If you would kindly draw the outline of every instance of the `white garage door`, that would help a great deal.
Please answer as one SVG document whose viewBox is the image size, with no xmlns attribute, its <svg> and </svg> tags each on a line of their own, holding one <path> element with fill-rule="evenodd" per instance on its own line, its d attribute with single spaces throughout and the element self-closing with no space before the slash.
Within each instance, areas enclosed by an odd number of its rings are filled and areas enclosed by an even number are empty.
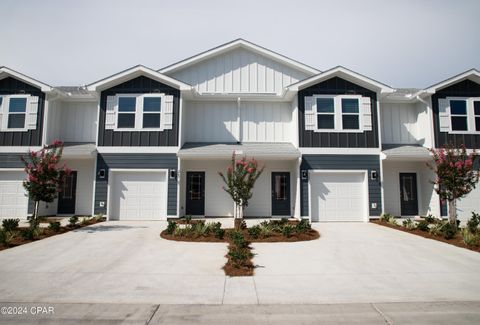
<svg viewBox="0 0 480 325">
<path fill-rule="evenodd" d="M 166 176 L 166 172 L 114 172 L 113 188 L 112 207 L 112 212 L 111 219 L 128 220 L 166 220 L 167 193 L 166 187 L 167 181 Z"/>
<path fill-rule="evenodd" d="M 365 173 L 310 173 L 311 205 L 312 221 L 366 221 L 366 208 L 367 202 L 365 186 Z"/>
<path fill-rule="evenodd" d="M 15 218 L 26 219 L 27 215 L 28 199 L 25 195 L 25 191 L 22 184 L 23 180 L 25 177 L 25 172 L 21 171 L 0 171 L 0 217 L 5 218 Z"/>
<path fill-rule="evenodd" d="M 457 202 L 457 215 L 459 219 L 465 221 L 471 218 L 472 211 L 480 214 L 480 187 L 477 187 L 464 198 Z"/>
</svg>

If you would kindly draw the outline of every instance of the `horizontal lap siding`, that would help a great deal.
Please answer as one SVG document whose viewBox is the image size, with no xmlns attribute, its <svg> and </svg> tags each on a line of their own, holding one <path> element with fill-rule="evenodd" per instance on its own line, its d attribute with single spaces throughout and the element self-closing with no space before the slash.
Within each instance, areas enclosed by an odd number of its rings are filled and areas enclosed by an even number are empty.
<svg viewBox="0 0 480 325">
<path fill-rule="evenodd" d="M 22 163 L 21 158 L 23 154 L 17 153 L 0 153 L 0 168 L 23 168 L 24 164 Z"/>
<path fill-rule="evenodd" d="M 480 84 L 474 82 L 469 80 L 465 80 L 438 91 L 437 93 L 432 96 L 432 105 L 434 120 L 434 130 L 436 147 L 442 147 L 449 143 L 453 143 L 456 146 L 463 144 L 468 148 L 474 148 L 476 149 L 480 147 L 480 134 L 450 134 L 447 132 L 439 132 L 439 125 L 438 102 L 439 98 L 454 97 L 480 97 Z"/>
<path fill-rule="evenodd" d="M 105 214 L 107 207 L 108 172 L 110 168 L 141 169 L 177 169 L 178 163 L 177 158 L 175 154 L 98 154 L 97 159 L 97 170 L 95 196 L 95 207 L 94 209 L 96 214 L 101 213 Z M 168 183 L 168 194 L 167 215 L 177 215 L 177 179 L 169 179 L 169 175 L 167 175 Z M 100 169 L 105 169 L 106 174 L 104 179 L 99 178 L 98 173 Z M 101 201 L 105 202 L 105 206 L 101 208 L 99 204 Z"/>
<path fill-rule="evenodd" d="M 179 108 L 180 91 L 169 86 L 143 76 L 141 76 L 116 86 L 103 91 L 101 94 L 100 106 L 99 127 L 98 146 L 178 146 Z M 105 129 L 105 113 L 107 96 L 113 96 L 117 94 L 127 94 L 130 93 L 134 94 L 153 93 L 162 93 L 173 96 L 173 126 L 171 130 L 157 131 L 117 131 Z"/>
<path fill-rule="evenodd" d="M 380 178 L 373 180 L 370 179 L 370 171 L 374 170 L 377 171 L 377 175 L 380 176 L 380 161 L 378 155 L 303 155 L 300 170 L 307 170 L 317 169 L 322 170 L 337 170 L 340 172 L 343 170 L 368 170 L 369 206 L 370 216 L 376 216 L 380 215 L 382 210 L 381 201 L 381 195 Z M 301 216 L 308 216 L 309 212 L 309 203 L 308 180 L 301 179 Z M 371 203 L 377 203 L 377 208 L 375 209 L 371 208 Z"/>
<path fill-rule="evenodd" d="M 42 138 L 43 122 L 45 99 L 45 94 L 39 89 L 14 78 L 8 77 L 0 80 L 0 95 L 25 94 L 39 97 L 39 103 L 37 119 L 37 128 L 34 130 L 30 130 L 23 132 L 0 132 L 0 146 L 38 146 L 42 145 Z"/>
<path fill-rule="evenodd" d="M 325 81 L 302 90 L 298 94 L 299 133 L 300 147 L 329 147 L 352 148 L 379 148 L 377 121 L 377 110 L 376 93 L 360 86 L 338 77 L 334 77 Z M 359 133 L 314 132 L 309 130 L 305 130 L 304 105 L 304 96 L 322 95 L 340 95 L 344 94 L 353 95 L 359 95 L 371 98 L 372 130 Z"/>
</svg>

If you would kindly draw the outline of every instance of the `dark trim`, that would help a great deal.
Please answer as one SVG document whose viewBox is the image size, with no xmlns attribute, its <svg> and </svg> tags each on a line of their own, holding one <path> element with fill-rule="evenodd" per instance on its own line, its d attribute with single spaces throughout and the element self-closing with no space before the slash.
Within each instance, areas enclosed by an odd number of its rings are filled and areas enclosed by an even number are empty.
<svg viewBox="0 0 480 325">
<path fill-rule="evenodd" d="M 94 213 L 97 214 L 101 213 L 106 214 L 108 205 L 107 198 L 107 191 L 109 178 L 108 172 L 110 168 L 150 169 L 178 169 L 178 161 L 175 154 L 139 154 L 130 153 L 126 154 L 97 154 L 96 184 L 95 188 Z M 167 215 L 177 215 L 177 180 L 171 178 L 167 174 L 168 184 L 168 192 Z M 100 178 L 99 171 L 104 170 L 105 174 L 104 178 Z M 104 202 L 104 207 L 100 207 L 100 202 Z"/>
<path fill-rule="evenodd" d="M 382 210 L 381 190 L 380 169 L 380 159 L 379 155 L 303 155 L 300 170 L 324 169 L 327 170 L 368 170 L 369 211 L 370 217 L 380 215 Z M 308 179 L 301 179 L 300 189 L 301 201 L 301 216 L 309 216 L 309 202 Z M 374 170 L 377 171 L 378 178 L 375 180 L 370 179 L 370 172 Z M 377 203 L 377 208 L 372 208 L 370 203 Z"/>
<path fill-rule="evenodd" d="M 377 120 L 377 100 L 376 93 L 372 91 L 348 81 L 338 77 L 334 77 L 327 80 L 311 86 L 298 92 L 298 107 L 299 129 L 299 147 L 329 147 L 352 148 L 379 148 Z M 304 96 L 321 95 L 319 94 L 330 95 L 340 95 L 344 94 L 353 95 L 358 95 L 371 98 L 372 126 L 372 131 L 368 131 L 352 133 L 342 133 L 330 132 L 332 133 L 310 131 L 305 130 L 304 119 Z"/>
<path fill-rule="evenodd" d="M 8 77 L 0 80 L 0 95 L 8 95 L 17 94 L 37 96 L 39 97 L 39 104 L 37 116 L 37 128 L 34 130 L 29 130 L 22 132 L 0 132 L 0 146 L 42 146 L 43 121 L 44 117 L 45 95 L 41 90 L 22 81 L 11 77 Z"/>
<path fill-rule="evenodd" d="M 101 92 L 98 137 L 98 146 L 178 146 L 179 117 L 179 113 L 180 91 L 172 87 L 144 76 L 140 76 L 105 90 Z M 130 93 L 142 94 L 147 93 L 162 93 L 173 96 L 173 127 L 171 130 L 157 131 L 117 131 L 105 129 L 105 113 L 107 96 L 113 96 L 117 94 L 127 94 Z"/>
<path fill-rule="evenodd" d="M 435 146 L 438 148 L 450 143 L 457 147 L 463 144 L 468 148 L 475 149 L 480 148 L 480 134 L 450 134 L 447 132 L 440 132 L 439 123 L 438 100 L 442 98 L 451 97 L 480 97 L 480 84 L 474 82 L 470 80 L 464 80 L 436 92 L 432 97 L 433 124 L 434 128 Z"/>
</svg>

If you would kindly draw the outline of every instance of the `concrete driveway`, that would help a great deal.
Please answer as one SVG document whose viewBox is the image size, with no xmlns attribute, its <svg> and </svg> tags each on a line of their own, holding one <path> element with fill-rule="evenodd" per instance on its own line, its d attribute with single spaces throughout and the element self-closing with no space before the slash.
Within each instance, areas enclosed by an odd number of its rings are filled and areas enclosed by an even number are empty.
<svg viewBox="0 0 480 325">
<path fill-rule="evenodd" d="M 166 226 L 166 222 L 107 222 L 0 252 L 0 302 L 99 303 L 168 304 L 265 304 L 340 303 L 431 301 L 480 301 L 480 284 L 477 279 L 480 266 L 480 254 L 372 224 L 354 223 L 315 224 L 322 236 L 319 240 L 299 243 L 276 243 L 254 244 L 256 276 L 248 278 L 226 278 L 221 269 L 225 261 L 226 243 L 187 243 L 167 241 L 159 238 L 159 232 Z"/>
</svg>

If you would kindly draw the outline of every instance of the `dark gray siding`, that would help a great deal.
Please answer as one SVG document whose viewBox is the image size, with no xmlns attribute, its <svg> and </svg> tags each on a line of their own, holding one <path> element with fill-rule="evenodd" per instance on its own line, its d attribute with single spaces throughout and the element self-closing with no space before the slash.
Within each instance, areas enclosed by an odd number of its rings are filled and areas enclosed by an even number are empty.
<svg viewBox="0 0 480 325">
<path fill-rule="evenodd" d="M 27 94 L 39 97 L 39 103 L 37 121 L 37 128 L 34 130 L 30 130 L 23 132 L 0 132 L 0 146 L 40 146 L 42 143 L 42 138 L 43 122 L 45 98 L 45 94 L 39 89 L 14 78 L 8 77 L 0 80 L 0 95 L 21 94 Z"/>
<path fill-rule="evenodd" d="M 379 147 L 377 122 L 377 112 L 376 93 L 338 77 L 334 77 L 325 81 L 302 90 L 298 92 L 299 132 L 300 147 L 330 147 L 353 148 L 365 147 L 366 148 L 375 148 Z M 304 109 L 304 97 L 315 95 L 315 94 L 336 95 L 344 94 L 359 95 L 366 97 L 370 97 L 372 104 L 371 108 L 372 114 L 372 131 L 367 131 L 360 133 L 337 133 L 333 132 L 329 133 L 305 130 Z"/>
<path fill-rule="evenodd" d="M 451 143 L 457 146 L 463 144 L 468 148 L 476 149 L 480 148 L 480 134 L 450 134 L 446 132 L 439 132 L 438 99 L 449 97 L 480 97 L 480 84 L 474 82 L 469 80 L 465 80 L 438 91 L 437 93 L 432 96 L 432 104 L 434 123 L 434 131 L 436 148 L 442 147 L 449 143 Z"/>
<path fill-rule="evenodd" d="M 141 76 L 128 81 L 103 91 L 102 90 L 100 104 L 99 129 L 98 146 L 178 146 L 179 107 L 180 92 L 176 89 L 151 79 L 144 76 Z M 118 94 L 126 94 L 129 93 L 162 93 L 174 96 L 173 107 L 173 128 L 170 130 L 165 130 L 161 132 L 157 131 L 121 131 L 105 130 L 105 113 L 107 96 L 112 96 Z"/>
<path fill-rule="evenodd" d="M 22 154 L 18 153 L 0 153 L 0 168 L 23 168 L 24 166 L 23 162 L 21 160 Z"/>
<path fill-rule="evenodd" d="M 175 154 L 133 154 L 97 154 L 97 171 L 95 197 L 95 206 L 94 208 L 95 214 L 101 213 L 105 214 L 108 203 L 107 201 L 108 169 L 113 168 L 149 169 L 173 169 L 177 170 L 178 165 L 178 161 Z M 170 179 L 167 174 L 168 180 L 168 198 L 167 211 L 168 215 L 176 215 L 177 211 L 177 179 Z M 97 172 L 101 169 L 105 169 L 106 173 L 105 178 L 100 179 Z M 105 207 L 100 207 L 99 201 L 105 201 Z"/>
<path fill-rule="evenodd" d="M 380 177 L 380 160 L 378 155 L 303 155 L 300 169 L 303 170 L 320 169 L 337 170 L 341 171 L 346 169 L 351 170 L 368 170 L 369 174 L 373 170 L 377 171 L 378 179 L 376 180 L 371 180 L 368 174 L 369 202 L 370 216 L 379 216 L 382 212 Z M 309 199 L 308 186 L 308 180 L 303 180 L 302 178 L 300 191 L 301 195 L 301 216 L 308 216 Z M 377 209 L 371 209 L 371 203 L 377 203 Z"/>
</svg>

